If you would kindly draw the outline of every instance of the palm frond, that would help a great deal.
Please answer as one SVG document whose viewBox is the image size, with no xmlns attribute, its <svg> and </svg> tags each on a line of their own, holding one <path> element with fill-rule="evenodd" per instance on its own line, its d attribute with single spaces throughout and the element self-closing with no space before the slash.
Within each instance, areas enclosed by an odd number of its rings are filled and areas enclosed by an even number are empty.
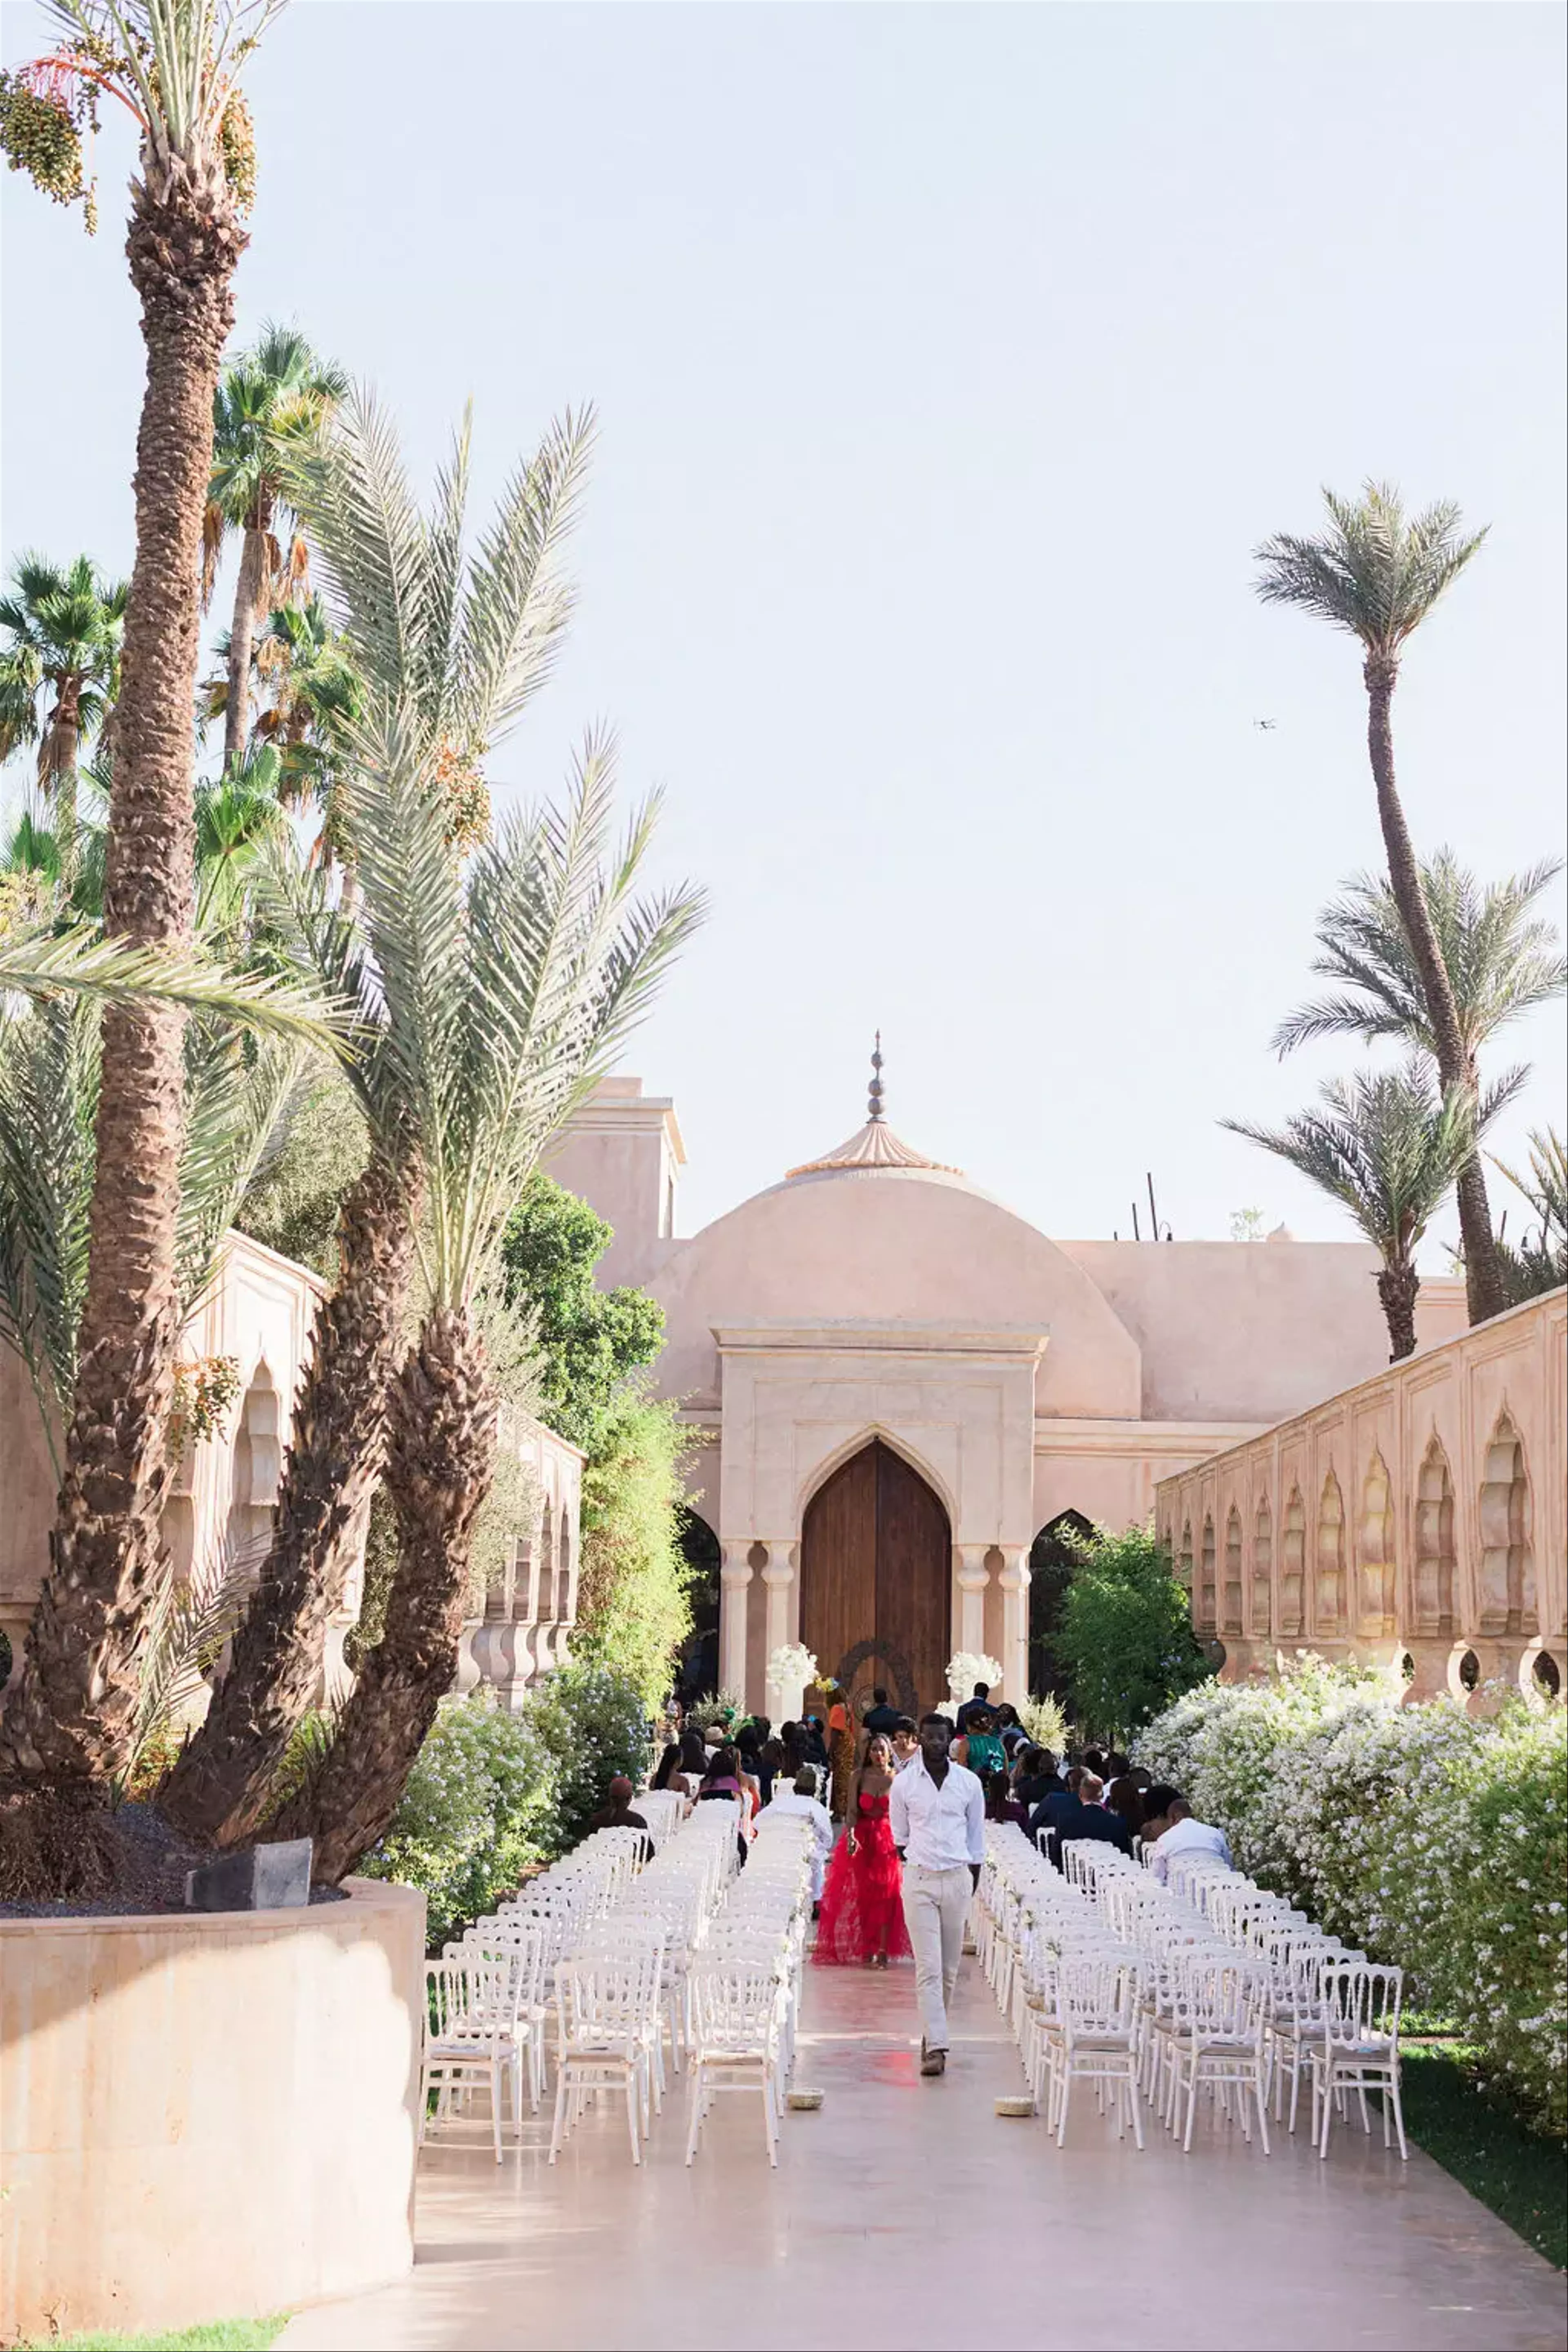
<svg viewBox="0 0 1568 2352">
<path fill-rule="evenodd" d="M 1483 543 L 1487 530 L 1463 535 L 1459 509 L 1451 501 L 1439 501 L 1408 519 L 1396 488 L 1369 480 L 1357 499 L 1346 499 L 1325 488 L 1322 494 L 1331 527 L 1318 538 L 1279 533 L 1255 549 L 1255 559 L 1263 567 L 1256 587 L 1261 601 L 1305 610 L 1355 635 L 1373 652 L 1393 657 Z"/>
<path fill-rule="evenodd" d="M 554 567 L 561 543 L 575 521 L 596 432 L 594 413 L 588 408 L 566 414 L 551 430 L 532 459 L 518 468 L 505 488 L 494 521 L 479 541 L 464 594 L 455 698 L 468 732 L 492 744 L 505 738 L 546 677 L 558 650 L 575 600 L 570 584 L 558 578 Z"/>
<path fill-rule="evenodd" d="M 178 1581 L 166 1558 L 161 1585 L 149 1609 L 138 1662 L 139 1684 L 135 1733 L 124 1776 L 131 1781 L 152 1751 L 166 1740 L 181 1716 L 205 1690 L 207 1677 L 243 1615 L 251 1588 L 267 1554 L 267 1538 L 226 1543 L 216 1553 L 195 1561 L 187 1580 Z"/>
<path fill-rule="evenodd" d="M 0 938 L 0 990 L 33 996 L 70 993 L 122 1003 L 162 1003 L 210 1013 L 257 1032 L 290 1039 L 344 1058 L 347 1013 L 304 982 L 260 974 L 237 974 L 196 950 L 133 947 L 102 936 L 95 925 L 84 923 L 63 928 L 39 927 Z"/>
</svg>

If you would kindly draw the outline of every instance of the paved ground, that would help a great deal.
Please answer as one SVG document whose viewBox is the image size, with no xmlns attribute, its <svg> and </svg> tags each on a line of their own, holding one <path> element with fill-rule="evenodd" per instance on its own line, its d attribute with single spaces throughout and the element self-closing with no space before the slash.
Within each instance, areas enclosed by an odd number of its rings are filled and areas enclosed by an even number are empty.
<svg viewBox="0 0 1568 2352">
<path fill-rule="evenodd" d="M 721 2101 L 693 2169 L 683 2167 L 684 2099 L 668 2105 L 643 2171 L 633 2171 L 617 2110 L 584 2123 L 551 2172 L 544 2117 L 498 2171 L 488 2150 L 446 2143 L 426 2150 L 419 2177 L 419 2261 L 403 2284 L 299 2315 L 281 2337 L 282 2352 L 339 2352 L 339 2347 L 549 2347 L 549 2352 L 768 2352 L 803 2346 L 874 2347 L 874 2352 L 1002 2345 L 1011 2352 L 1184 2352 L 1184 2347 L 1330 2347 L 1338 2352 L 1558 2352 L 1566 2339 L 1562 2277 L 1417 2150 L 1405 2166 L 1358 2131 L 1336 2137 L 1327 2163 L 1282 2136 L 1268 2159 L 1228 2132 L 1198 2138 L 1186 2159 L 1156 2132 L 1142 2155 L 1100 2120 L 1087 2096 L 1060 2153 L 1037 2121 L 998 2119 L 992 2101 L 1020 2087 L 1016 2054 L 973 1959 L 960 1990 L 953 2059 L 940 2083 L 918 2077 L 910 1974 L 811 1970 L 796 2081 L 826 2091 L 822 2111 L 788 2117 L 778 2171 L 770 2173 L 753 2102 Z"/>
</svg>

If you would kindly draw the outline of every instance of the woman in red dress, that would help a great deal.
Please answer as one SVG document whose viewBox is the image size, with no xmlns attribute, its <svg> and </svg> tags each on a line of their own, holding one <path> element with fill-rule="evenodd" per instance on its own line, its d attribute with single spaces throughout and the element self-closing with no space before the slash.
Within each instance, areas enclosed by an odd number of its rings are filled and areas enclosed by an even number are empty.
<svg viewBox="0 0 1568 2352">
<path fill-rule="evenodd" d="M 879 1734 L 872 1738 L 851 1789 L 848 1824 L 833 1854 L 823 1893 L 814 1958 L 819 1964 L 886 1966 L 890 1958 L 912 1956 L 901 1905 L 901 1872 L 889 1822 L 889 1797 L 894 1774 L 889 1740 Z"/>
</svg>

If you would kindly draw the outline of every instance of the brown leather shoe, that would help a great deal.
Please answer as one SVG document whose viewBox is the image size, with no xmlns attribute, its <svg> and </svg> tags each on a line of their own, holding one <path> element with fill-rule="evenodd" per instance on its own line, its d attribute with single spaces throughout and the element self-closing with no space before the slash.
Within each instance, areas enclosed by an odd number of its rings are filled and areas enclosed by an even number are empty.
<svg viewBox="0 0 1568 2352">
<path fill-rule="evenodd" d="M 933 2077 L 943 2075 L 947 2053 L 943 2049 L 928 2050 L 922 2042 L 922 2053 L 920 2070 L 922 2076 Z"/>
</svg>

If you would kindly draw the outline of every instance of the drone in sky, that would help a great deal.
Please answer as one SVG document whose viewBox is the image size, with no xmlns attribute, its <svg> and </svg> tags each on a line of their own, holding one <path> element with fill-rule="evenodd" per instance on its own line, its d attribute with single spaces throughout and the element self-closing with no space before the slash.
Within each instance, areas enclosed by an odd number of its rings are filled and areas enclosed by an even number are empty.
<svg viewBox="0 0 1568 2352">
<path fill-rule="evenodd" d="M 1258 731 L 1275 731 L 1278 723 L 1273 719 L 1255 719 L 1253 722 L 1254 728 Z"/>
</svg>

